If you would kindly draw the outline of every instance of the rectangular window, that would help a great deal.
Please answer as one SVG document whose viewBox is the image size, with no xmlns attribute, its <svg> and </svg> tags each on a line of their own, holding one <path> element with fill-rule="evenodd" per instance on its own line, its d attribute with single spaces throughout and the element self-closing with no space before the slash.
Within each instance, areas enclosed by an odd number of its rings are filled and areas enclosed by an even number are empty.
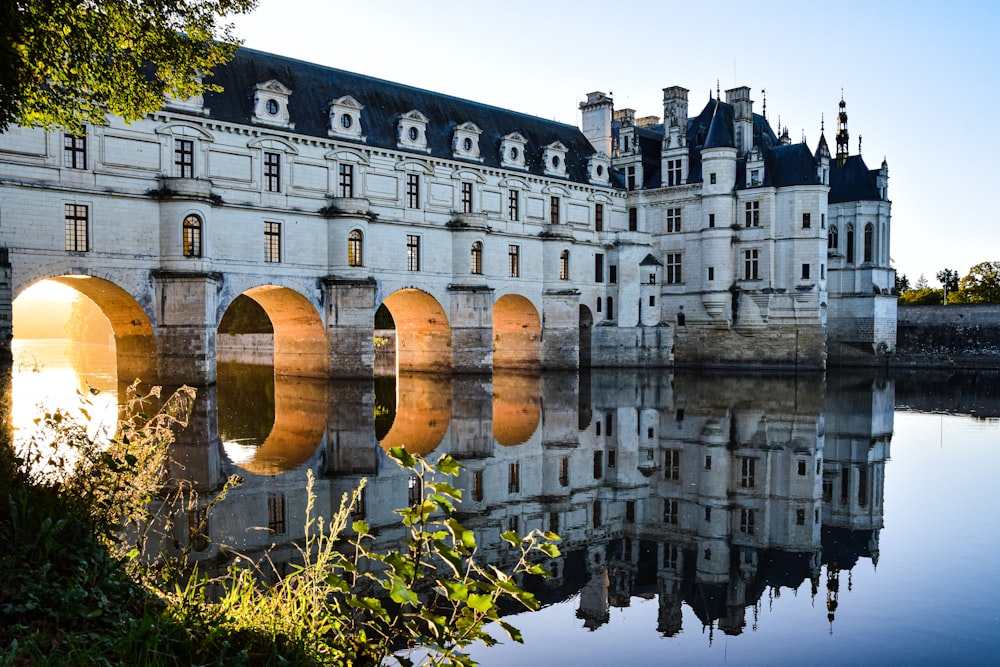
<svg viewBox="0 0 1000 667">
<path fill-rule="evenodd" d="M 351 510 L 351 518 L 354 520 L 363 520 L 367 515 L 366 499 L 367 493 L 367 487 L 362 487 L 356 501 Z"/>
<path fill-rule="evenodd" d="M 595 231 L 603 231 L 604 213 L 604 207 L 602 203 L 595 203 Z"/>
<path fill-rule="evenodd" d="M 265 261 L 271 263 L 281 262 L 281 223 L 277 222 L 264 222 L 264 229 L 265 251 Z"/>
<path fill-rule="evenodd" d="M 519 221 L 519 194 L 517 190 L 510 190 L 508 197 L 508 216 L 511 221 Z"/>
<path fill-rule="evenodd" d="M 714 281 L 714 267 L 707 267 L 707 277 L 708 281 Z"/>
<path fill-rule="evenodd" d="M 64 167 L 75 169 L 86 169 L 86 137 L 68 134 L 64 134 Z"/>
<path fill-rule="evenodd" d="M 745 203 L 745 227 L 760 227 L 760 201 L 750 201 Z"/>
<path fill-rule="evenodd" d="M 555 196 L 550 198 L 550 223 L 554 225 L 559 224 L 560 220 L 560 215 L 559 217 L 560 209 L 560 198 Z"/>
<path fill-rule="evenodd" d="M 740 486 L 744 488 L 755 488 L 755 471 L 756 459 L 751 457 L 741 457 L 741 471 Z"/>
<path fill-rule="evenodd" d="M 805 460 L 799 460 L 797 463 L 797 474 L 800 476 L 805 476 L 807 469 L 807 465 Z"/>
<path fill-rule="evenodd" d="M 559 513 L 554 511 L 549 513 L 549 531 L 551 532 L 558 533 L 559 527 Z"/>
<path fill-rule="evenodd" d="M 741 508 L 740 525 L 740 531 L 750 535 L 754 534 L 755 522 L 755 513 L 752 509 Z"/>
<path fill-rule="evenodd" d="M 616 468 L 616 449 L 610 449 L 607 453 L 607 464 L 608 468 Z"/>
<path fill-rule="evenodd" d="M 825 219 L 826 217 L 824 212 L 822 215 L 821 213 L 821 229 L 826 229 L 826 221 Z"/>
<path fill-rule="evenodd" d="M 716 184 L 717 182 L 717 177 L 716 173 L 710 173 L 710 184 Z"/>
<path fill-rule="evenodd" d="M 710 522 L 711 520 L 711 507 L 705 507 L 704 510 L 704 521 L 706 522 Z"/>
<path fill-rule="evenodd" d="M 665 498 L 663 504 L 663 523 L 672 525 L 676 525 L 678 522 L 678 501 L 675 499 L 669 499 Z"/>
<path fill-rule="evenodd" d="M 633 166 L 628 166 L 626 170 L 627 190 L 636 190 L 636 168 Z"/>
<path fill-rule="evenodd" d="M 628 227 L 629 231 L 637 231 L 637 217 L 638 215 L 636 207 L 629 207 L 628 212 Z"/>
<path fill-rule="evenodd" d="M 601 524 L 602 518 L 602 509 L 600 500 L 595 500 L 592 507 L 593 519 L 593 526 L 598 528 Z"/>
<path fill-rule="evenodd" d="M 756 249 L 744 250 L 745 267 L 744 265 L 744 280 L 759 280 L 759 250 Z"/>
<path fill-rule="evenodd" d="M 667 253 L 666 258 L 665 272 L 667 284 L 678 284 L 682 283 L 682 257 L 681 253 Z"/>
<path fill-rule="evenodd" d="M 420 271 L 420 237 L 417 235 L 407 235 L 406 243 L 407 263 L 407 271 Z"/>
<path fill-rule="evenodd" d="M 509 277 L 516 278 L 520 276 L 519 249 L 519 245 L 508 245 L 509 271 Z"/>
<path fill-rule="evenodd" d="M 268 527 L 271 532 L 275 534 L 282 534 L 286 533 L 286 523 L 285 494 L 273 493 L 268 495 Z"/>
<path fill-rule="evenodd" d="M 483 470 L 475 470 L 472 474 L 472 497 L 475 502 L 481 502 L 484 496 L 483 487 Z"/>
<path fill-rule="evenodd" d="M 625 519 L 626 523 L 635 523 L 635 501 L 630 500 L 626 502 Z"/>
<path fill-rule="evenodd" d="M 760 174 L 760 170 L 751 170 L 751 186 L 755 187 L 761 184 Z"/>
<path fill-rule="evenodd" d="M 593 475 L 594 479 L 600 479 L 603 475 L 603 454 L 599 451 L 595 451 L 593 454 Z"/>
<path fill-rule="evenodd" d="M 470 182 L 461 182 L 461 211 L 464 213 L 473 213 L 473 184 Z"/>
<path fill-rule="evenodd" d="M 280 154 L 272 152 L 264 152 L 264 175 L 265 187 L 268 192 L 281 192 L 280 163 Z"/>
<path fill-rule="evenodd" d="M 617 283 L 617 265 L 609 265 L 609 283 L 613 284 Z"/>
<path fill-rule="evenodd" d="M 796 525 L 805 525 L 805 510 L 800 508 L 796 510 Z"/>
<path fill-rule="evenodd" d="M 825 264 L 821 264 L 820 278 L 825 280 Z"/>
<path fill-rule="evenodd" d="M 419 186 L 420 188 L 420 176 L 417 174 L 407 174 L 406 179 L 406 204 L 408 208 L 415 209 L 420 208 Z"/>
<path fill-rule="evenodd" d="M 668 233 L 681 231 L 681 208 L 668 208 L 666 211 L 666 230 Z"/>
<path fill-rule="evenodd" d="M 712 458 L 710 455 L 706 455 L 705 460 L 704 469 L 707 470 L 711 470 L 712 468 Z"/>
<path fill-rule="evenodd" d="M 354 196 L 354 190 L 353 186 L 354 178 L 354 170 L 352 164 L 341 163 L 339 166 L 338 175 L 339 197 L 350 198 Z"/>
<path fill-rule="evenodd" d="M 679 551 L 675 545 L 664 545 L 663 558 L 663 567 L 670 569 L 677 569 L 678 563 Z"/>
<path fill-rule="evenodd" d="M 680 159 L 667 160 L 667 166 L 668 186 L 676 186 L 682 184 L 682 160 Z"/>
<path fill-rule="evenodd" d="M 177 139 L 175 142 L 175 148 L 174 155 L 175 159 L 176 175 L 182 178 L 194 178 L 194 144 L 193 140 Z"/>
<path fill-rule="evenodd" d="M 810 279 L 810 264 L 804 263 L 802 266 L 801 275 L 802 279 Z"/>
<path fill-rule="evenodd" d="M 408 477 L 408 502 L 410 507 L 414 507 L 421 503 L 423 499 L 422 486 L 422 482 L 421 478 L 414 476 Z"/>
<path fill-rule="evenodd" d="M 89 249 L 89 211 L 87 205 L 65 204 L 64 210 L 65 222 L 65 239 L 67 251 L 84 252 Z"/>
<path fill-rule="evenodd" d="M 605 433 L 607 437 L 611 437 L 613 434 L 613 417 L 612 413 L 607 413 L 605 416 Z"/>
<path fill-rule="evenodd" d="M 679 464 L 680 450 L 672 449 L 665 450 L 664 478 L 675 481 L 679 480 Z"/>
<path fill-rule="evenodd" d="M 595 274 L 594 281 L 597 283 L 602 283 L 604 279 L 604 255 L 601 253 L 595 253 Z"/>
<path fill-rule="evenodd" d="M 807 212 L 808 213 L 803 213 L 802 218 L 802 228 L 807 229 L 811 227 L 811 214 Z"/>
<path fill-rule="evenodd" d="M 563 457 L 560 459 L 559 472 L 559 484 L 564 487 L 569 485 L 569 457 Z"/>
<path fill-rule="evenodd" d="M 509 464 L 508 489 L 508 493 L 520 493 L 519 467 L 519 463 L 515 462 Z"/>
<path fill-rule="evenodd" d="M 714 213 L 710 213 L 708 219 L 708 227 L 710 228 L 714 228 L 715 226 L 715 215 Z"/>
</svg>

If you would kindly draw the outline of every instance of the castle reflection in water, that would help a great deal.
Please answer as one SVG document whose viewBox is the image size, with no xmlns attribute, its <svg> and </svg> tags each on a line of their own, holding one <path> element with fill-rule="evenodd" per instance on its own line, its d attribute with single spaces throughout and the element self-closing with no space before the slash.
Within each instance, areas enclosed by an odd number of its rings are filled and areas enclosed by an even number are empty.
<svg viewBox="0 0 1000 667">
<path fill-rule="evenodd" d="M 358 514 L 368 521 L 386 549 L 404 538 L 393 511 L 411 501 L 416 483 L 384 453 L 389 446 L 404 446 L 433 460 L 446 451 L 465 465 L 455 485 L 464 492 L 460 520 L 475 532 L 483 557 L 501 566 L 515 558 L 498 537 L 502 531 L 552 530 L 561 535 L 563 556 L 547 564 L 555 577 L 523 582 L 545 605 L 578 596 L 577 615 L 589 629 L 607 622 L 611 607 L 627 607 L 635 596 L 659 601 L 657 632 L 671 637 L 682 630 L 682 605 L 688 605 L 705 627 L 735 636 L 757 621 L 761 598 L 806 585 L 817 599 L 816 610 L 834 622 L 841 576 L 863 558 L 877 565 L 885 470 L 893 428 L 894 382 L 864 374 L 778 376 L 616 372 L 478 377 L 414 375 L 363 382 L 325 382 L 273 377 L 270 367 L 220 366 L 218 387 L 202 390 L 192 425 L 178 435 L 174 456 L 201 493 L 201 506 L 175 524 L 174 546 L 187 544 L 189 522 L 207 519 L 210 542 L 198 545 L 197 558 L 212 559 L 224 548 L 259 557 L 265 550 L 281 570 L 294 557 L 304 522 L 306 469 L 315 471 L 316 512 L 329 517 L 363 476 L 369 479 Z M 206 510 L 210 497 L 231 473 L 244 479 L 225 501 Z"/>
</svg>

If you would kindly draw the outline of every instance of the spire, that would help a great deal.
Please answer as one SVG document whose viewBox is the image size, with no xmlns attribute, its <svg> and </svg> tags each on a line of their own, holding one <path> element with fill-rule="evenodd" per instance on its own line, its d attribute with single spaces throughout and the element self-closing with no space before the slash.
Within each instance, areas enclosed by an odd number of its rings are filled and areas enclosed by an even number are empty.
<svg viewBox="0 0 1000 667">
<path fill-rule="evenodd" d="M 762 100 L 763 98 L 762 107 L 762 115 L 765 120 L 767 119 L 766 95 L 766 89 L 762 89 Z"/>
<path fill-rule="evenodd" d="M 849 135 L 847 127 L 847 123 L 848 117 L 846 111 L 846 103 L 843 98 L 843 92 L 839 105 L 838 126 L 836 138 L 837 148 L 837 153 L 836 157 L 838 166 L 843 167 L 849 155 Z"/>
<path fill-rule="evenodd" d="M 719 114 L 719 103 L 716 104 L 703 147 L 705 149 L 726 147 L 731 148 L 735 148 L 735 143 L 731 132 L 723 114 Z"/>
</svg>

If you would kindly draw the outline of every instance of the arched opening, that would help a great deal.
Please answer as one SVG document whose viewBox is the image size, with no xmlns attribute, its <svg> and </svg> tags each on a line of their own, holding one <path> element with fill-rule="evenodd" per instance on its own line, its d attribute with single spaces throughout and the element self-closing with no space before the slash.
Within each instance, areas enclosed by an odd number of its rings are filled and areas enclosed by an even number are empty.
<svg viewBox="0 0 1000 667">
<path fill-rule="evenodd" d="M 392 293 L 382 303 L 388 311 L 395 326 L 396 346 L 396 371 L 450 372 L 452 367 L 451 331 L 445 311 L 434 297 L 423 291 L 411 288 L 407 288 Z"/>
<path fill-rule="evenodd" d="M 874 228 L 871 223 L 867 223 L 864 228 L 863 255 L 863 261 L 869 263 L 873 261 L 874 235 Z"/>
<path fill-rule="evenodd" d="M 500 445 L 507 446 L 519 445 L 528 441 L 536 431 L 540 421 L 541 389 L 539 376 L 520 373 L 501 373 L 493 373 L 492 384 L 492 392 L 493 436 Z"/>
<path fill-rule="evenodd" d="M 855 260 L 855 229 L 852 223 L 847 226 L 846 239 L 846 262 L 849 264 L 853 264 Z"/>
<path fill-rule="evenodd" d="M 536 308 L 527 298 L 519 295 L 505 295 L 495 302 L 493 308 L 493 368 L 534 369 L 540 368 L 540 358 L 541 330 L 540 317 Z"/>
<path fill-rule="evenodd" d="M 247 290 L 230 304 L 220 320 L 217 349 L 223 360 L 233 360 L 233 355 L 242 358 L 248 355 L 265 358 L 271 350 L 275 375 L 300 377 L 327 378 L 329 373 L 329 351 L 326 333 L 320 315 L 306 298 L 293 290 L 273 285 L 264 285 Z M 269 322 L 271 331 L 266 330 Z"/>
<path fill-rule="evenodd" d="M 138 302 L 122 288 L 104 279 L 82 275 L 67 275 L 38 281 L 22 290 L 13 301 L 13 403 L 12 423 L 19 437 L 28 437 L 42 405 L 47 412 L 59 408 L 76 415 L 81 407 L 85 409 L 95 435 L 98 430 L 110 436 L 117 424 L 119 397 L 124 397 L 126 388 L 138 378 L 148 385 L 157 383 L 157 362 L 155 338 L 150 320 Z M 81 406 L 81 397 L 91 405 Z"/>
<path fill-rule="evenodd" d="M 402 447 L 411 453 L 428 454 L 438 447 L 447 433 L 452 417 L 452 389 L 450 376 L 444 377 L 402 372 L 395 378 L 384 378 L 376 389 L 378 393 L 376 411 L 383 414 L 376 414 L 376 432 L 381 447 L 386 450 L 395 447 Z M 394 389 L 394 396 L 387 396 Z"/>
</svg>

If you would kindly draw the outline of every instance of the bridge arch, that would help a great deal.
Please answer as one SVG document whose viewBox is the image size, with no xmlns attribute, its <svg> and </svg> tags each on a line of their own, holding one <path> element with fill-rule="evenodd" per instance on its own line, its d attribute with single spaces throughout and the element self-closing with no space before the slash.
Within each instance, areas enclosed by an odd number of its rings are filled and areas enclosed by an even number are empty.
<svg viewBox="0 0 1000 667">
<path fill-rule="evenodd" d="M 143 307 L 130 292 L 109 279 L 81 273 L 41 276 L 16 287 L 15 298 L 31 286 L 43 280 L 49 280 L 71 288 L 90 299 L 109 321 L 114 337 L 119 390 L 136 379 L 153 384 L 158 383 L 156 340 L 152 320 Z"/>
<path fill-rule="evenodd" d="M 382 302 L 389 311 L 395 324 L 396 340 L 396 363 L 397 371 L 451 372 L 453 359 L 451 327 L 446 312 L 438 300 L 427 292 L 414 288 L 402 288 L 388 295 Z"/>
<path fill-rule="evenodd" d="M 541 320 L 537 307 L 527 298 L 517 294 L 507 294 L 497 299 L 493 307 L 493 368 L 523 369 L 536 370 L 540 368 L 541 336 Z"/>
<path fill-rule="evenodd" d="M 255 302 L 265 311 L 273 329 L 273 359 L 275 376 L 326 378 L 329 374 L 329 350 L 328 339 L 321 315 L 311 301 L 294 289 L 274 284 L 267 284 L 248 288 L 241 293 Z M 220 311 L 216 326 L 220 324 L 225 313 L 235 301 L 235 296 Z"/>
</svg>

